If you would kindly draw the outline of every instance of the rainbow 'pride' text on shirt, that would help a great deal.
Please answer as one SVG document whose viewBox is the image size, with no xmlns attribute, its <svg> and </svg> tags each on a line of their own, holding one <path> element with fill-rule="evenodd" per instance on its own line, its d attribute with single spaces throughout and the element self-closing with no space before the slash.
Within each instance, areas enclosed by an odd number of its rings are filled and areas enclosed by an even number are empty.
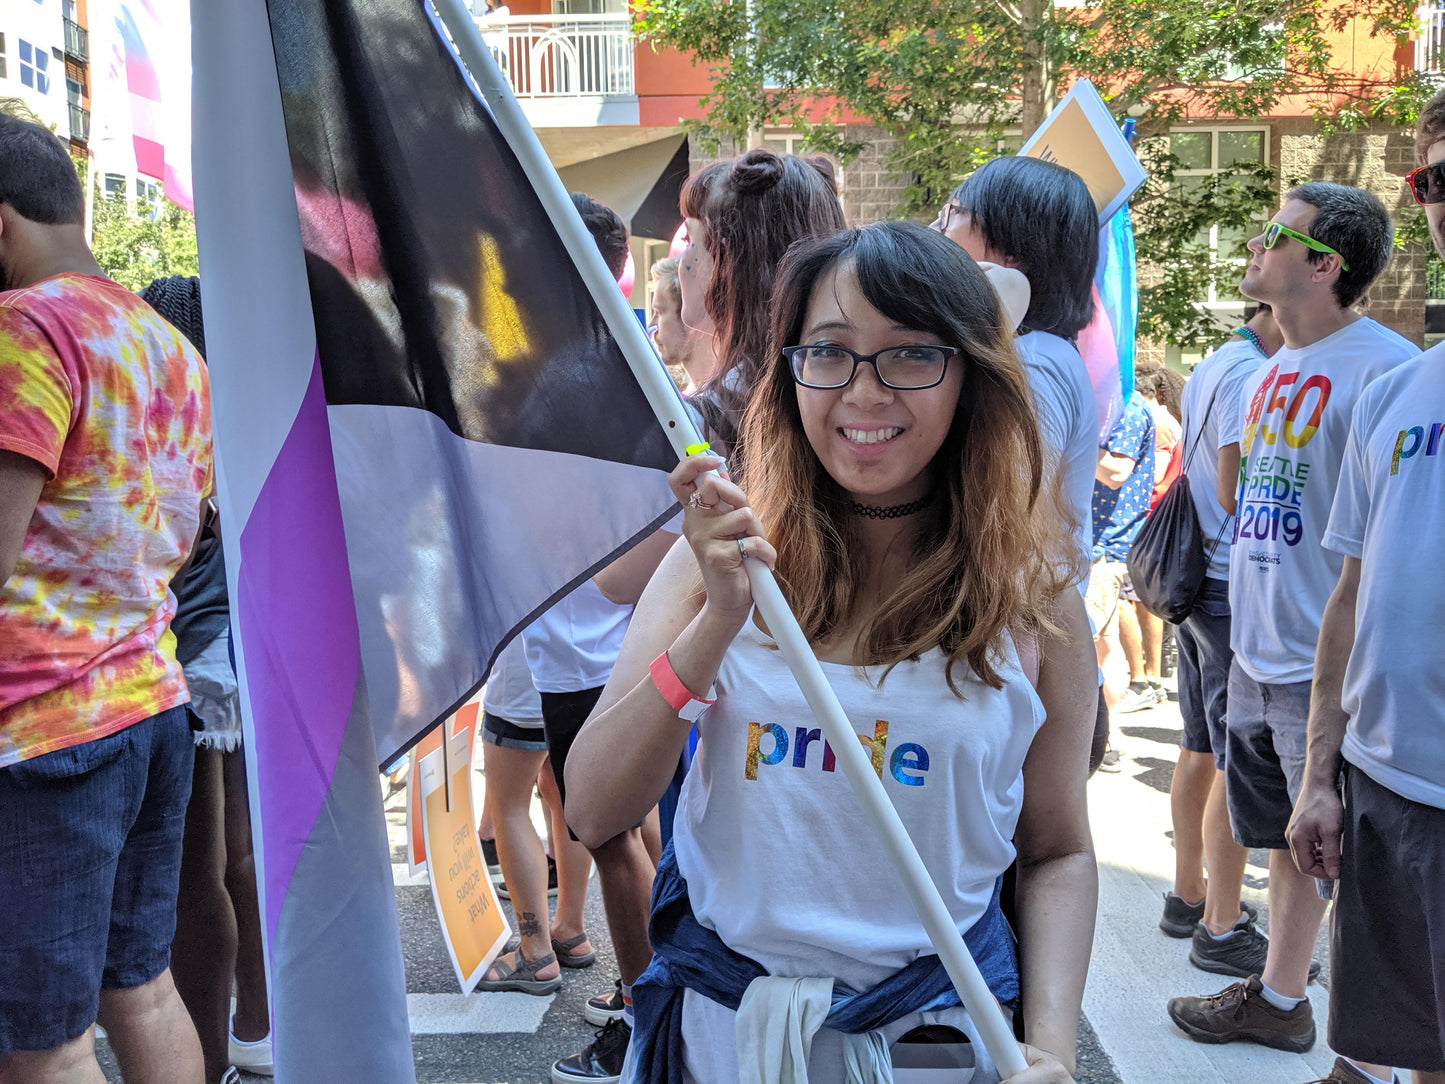
<svg viewBox="0 0 1445 1084">
<path fill-rule="evenodd" d="M 747 780 L 756 780 L 759 765 L 770 766 L 780 764 L 787 756 L 790 744 L 788 731 L 780 724 L 749 722 L 744 774 Z M 907 742 L 896 746 L 887 760 L 889 771 L 893 779 L 905 786 L 924 786 L 930 762 L 927 750 L 917 743 Z M 835 772 L 836 755 L 830 744 L 822 738 L 820 729 L 799 726 L 795 729 L 792 740 L 792 767 L 806 769 L 810 746 L 822 741 L 821 771 Z M 876 720 L 873 738 L 861 734 L 856 737 L 869 753 L 873 768 L 882 780 L 887 748 L 889 721 Z M 761 751 L 764 737 L 770 739 L 771 748 L 766 754 Z"/>
<path fill-rule="evenodd" d="M 1392 456 L 1390 476 L 1398 474 L 1401 460 L 1411 458 L 1422 451 L 1427 456 L 1436 456 L 1442 434 L 1445 430 L 1445 422 L 1437 422 L 1430 425 L 1427 439 L 1425 426 L 1414 426 L 1399 432 Z"/>
</svg>

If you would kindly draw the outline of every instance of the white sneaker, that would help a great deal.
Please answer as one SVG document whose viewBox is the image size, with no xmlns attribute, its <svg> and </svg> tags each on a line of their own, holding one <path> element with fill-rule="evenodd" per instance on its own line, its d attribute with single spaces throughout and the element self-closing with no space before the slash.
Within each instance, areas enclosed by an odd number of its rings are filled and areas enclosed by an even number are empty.
<svg viewBox="0 0 1445 1084">
<path fill-rule="evenodd" d="M 274 1076 L 274 1064 L 271 1038 L 269 1034 L 262 1039 L 252 1042 L 244 1042 L 237 1039 L 233 1033 L 228 1033 L 228 1057 L 234 1066 L 249 1073 L 267 1076 Z"/>
<path fill-rule="evenodd" d="M 1142 689 L 1131 688 L 1127 690 L 1120 702 L 1117 710 L 1121 713 L 1131 713 L 1154 708 L 1159 702 L 1153 689 L 1146 682 Z"/>
</svg>

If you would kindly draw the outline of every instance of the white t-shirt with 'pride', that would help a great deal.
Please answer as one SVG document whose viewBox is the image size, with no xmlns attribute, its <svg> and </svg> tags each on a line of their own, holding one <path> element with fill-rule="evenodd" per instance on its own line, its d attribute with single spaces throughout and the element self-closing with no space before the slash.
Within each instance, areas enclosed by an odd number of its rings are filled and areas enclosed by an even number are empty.
<svg viewBox="0 0 1445 1084">
<path fill-rule="evenodd" d="M 1445 809 L 1445 671 L 1438 651 L 1445 642 L 1445 580 L 1436 544 L 1445 530 L 1445 346 L 1438 346 L 1368 385 L 1356 406 L 1335 501 L 1324 540 L 1326 548 L 1362 561 L 1355 615 L 1355 640 L 1344 678 L 1342 704 L 1350 719 L 1343 746 L 1344 758 L 1382 785 L 1412 801 Z"/>
</svg>

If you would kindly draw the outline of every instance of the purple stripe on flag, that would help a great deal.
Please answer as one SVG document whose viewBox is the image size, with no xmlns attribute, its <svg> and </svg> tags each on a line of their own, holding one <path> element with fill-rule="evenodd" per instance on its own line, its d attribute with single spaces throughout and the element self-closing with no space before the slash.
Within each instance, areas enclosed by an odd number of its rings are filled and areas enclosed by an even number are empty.
<svg viewBox="0 0 1445 1084">
<path fill-rule="evenodd" d="M 314 361 L 310 382 L 292 426 L 263 485 L 240 538 L 241 562 L 238 575 L 238 609 L 254 725 L 264 843 L 266 923 L 272 939 L 290 879 L 328 792 L 353 703 L 359 669 L 359 640 L 319 360 Z"/>
</svg>

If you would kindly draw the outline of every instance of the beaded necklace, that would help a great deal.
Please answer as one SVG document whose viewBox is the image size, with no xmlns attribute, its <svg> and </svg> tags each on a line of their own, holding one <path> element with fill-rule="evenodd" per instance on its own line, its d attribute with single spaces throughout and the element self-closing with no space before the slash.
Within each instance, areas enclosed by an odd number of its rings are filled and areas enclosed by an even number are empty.
<svg viewBox="0 0 1445 1084">
<path fill-rule="evenodd" d="M 1270 357 L 1272 352 L 1268 349 L 1260 336 L 1253 329 L 1246 326 L 1241 326 L 1234 331 L 1233 334 L 1240 336 L 1251 342 L 1260 352 L 1266 358 Z"/>
</svg>

